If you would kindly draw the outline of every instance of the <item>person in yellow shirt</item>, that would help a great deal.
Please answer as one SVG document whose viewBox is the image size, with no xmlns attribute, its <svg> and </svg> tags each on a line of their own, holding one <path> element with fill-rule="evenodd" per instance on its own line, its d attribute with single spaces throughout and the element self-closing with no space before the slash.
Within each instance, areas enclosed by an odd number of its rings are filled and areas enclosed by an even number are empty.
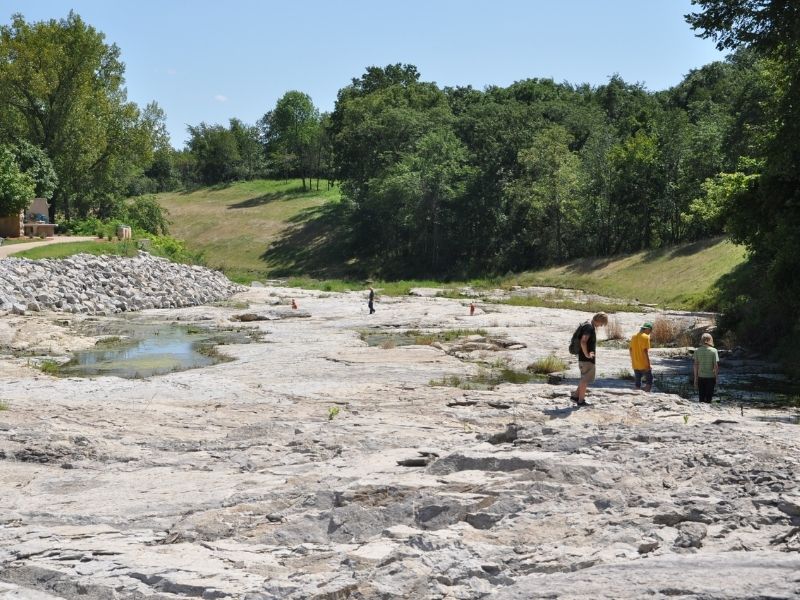
<svg viewBox="0 0 800 600">
<path fill-rule="evenodd" d="M 653 376 L 649 357 L 650 341 L 650 336 L 653 327 L 652 323 L 646 322 L 635 335 L 631 338 L 629 347 L 636 389 L 644 389 L 645 393 L 651 390 L 653 382 Z"/>
</svg>

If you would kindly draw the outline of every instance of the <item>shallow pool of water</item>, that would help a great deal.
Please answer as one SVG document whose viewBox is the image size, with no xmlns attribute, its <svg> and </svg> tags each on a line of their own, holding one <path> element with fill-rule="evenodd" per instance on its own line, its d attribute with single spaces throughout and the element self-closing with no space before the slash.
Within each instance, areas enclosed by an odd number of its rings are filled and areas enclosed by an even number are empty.
<svg viewBox="0 0 800 600">
<path fill-rule="evenodd" d="M 115 334 L 101 341 L 92 349 L 75 353 L 70 360 L 58 369 L 58 375 L 85 377 L 108 375 L 126 378 L 141 378 L 212 365 L 231 359 L 218 353 L 216 349 L 220 344 L 245 343 L 252 341 L 252 336 L 246 331 L 233 330 L 229 331 L 165 324 L 129 323 L 110 327 L 106 330 Z"/>
</svg>

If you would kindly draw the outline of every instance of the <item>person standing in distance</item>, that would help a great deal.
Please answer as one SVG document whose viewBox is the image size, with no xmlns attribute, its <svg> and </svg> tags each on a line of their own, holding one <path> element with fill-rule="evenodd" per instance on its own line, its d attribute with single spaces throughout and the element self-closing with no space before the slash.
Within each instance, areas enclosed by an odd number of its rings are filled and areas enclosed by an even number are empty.
<svg viewBox="0 0 800 600">
<path fill-rule="evenodd" d="M 374 290 L 370 285 L 369 289 L 368 306 L 369 310 L 369 314 L 373 314 L 375 312 L 374 305 Z"/>
<path fill-rule="evenodd" d="M 595 362 L 596 340 L 596 328 L 604 326 L 608 323 L 608 315 L 602 311 L 593 316 L 592 320 L 582 325 L 579 332 L 580 340 L 580 346 L 578 354 L 579 367 L 581 375 L 580 381 L 576 390 L 571 395 L 572 400 L 576 402 L 578 406 L 586 406 L 585 396 L 588 385 L 594 382 L 596 373 Z"/>
<path fill-rule="evenodd" d="M 651 346 L 650 337 L 653 327 L 652 323 L 647 322 L 642 325 L 639 331 L 631 338 L 629 348 L 632 366 L 634 372 L 635 388 L 642 389 L 646 392 L 650 392 L 653 384 L 653 375 L 649 355 L 649 350 Z M 644 378 L 644 386 L 641 385 Z"/>
<path fill-rule="evenodd" d="M 704 333 L 701 337 L 701 346 L 696 349 L 694 353 L 694 385 L 699 394 L 699 402 L 711 403 L 714 392 L 718 374 L 719 364 L 719 358 L 717 349 L 713 347 L 713 337 L 708 333 Z"/>
</svg>

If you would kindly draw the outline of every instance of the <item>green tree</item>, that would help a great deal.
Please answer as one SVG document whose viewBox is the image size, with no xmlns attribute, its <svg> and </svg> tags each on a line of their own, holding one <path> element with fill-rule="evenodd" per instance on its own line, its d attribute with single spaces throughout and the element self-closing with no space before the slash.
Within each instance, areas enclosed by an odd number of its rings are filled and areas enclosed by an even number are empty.
<svg viewBox="0 0 800 600">
<path fill-rule="evenodd" d="M 21 210 L 25 209 L 34 197 L 35 191 L 35 184 L 32 178 L 21 171 L 11 151 L 4 146 L 0 146 L 0 216 L 6 216 L 18 214 Z"/>
<path fill-rule="evenodd" d="M 187 126 L 190 137 L 187 145 L 190 153 L 195 157 L 196 167 L 200 182 L 209 185 L 230 182 L 236 179 L 240 172 L 241 156 L 236 136 L 228 129 L 220 125 L 208 125 L 202 122 L 196 126 Z"/>
<path fill-rule="evenodd" d="M 71 11 L 66 19 L 45 21 L 29 24 L 18 14 L 13 16 L 11 25 L 0 27 L 0 132 L 15 140 L 23 139 L 43 149 L 53 161 L 58 178 L 51 211 L 61 210 L 68 219 L 73 206 L 82 214 L 112 199 L 123 190 L 128 179 L 150 161 L 152 148 L 135 104 L 127 102 L 124 85 L 124 68 L 118 47 L 104 43 L 104 35 L 87 24 L 76 14 Z"/>
<path fill-rule="evenodd" d="M 749 48 L 768 63 L 774 72 L 775 92 L 767 110 L 775 124 L 765 137 L 763 150 L 764 164 L 762 173 L 746 193 L 736 193 L 728 207 L 726 225 L 735 240 L 748 245 L 753 263 L 760 269 L 758 285 L 754 285 L 748 302 L 738 302 L 729 310 L 740 321 L 735 325 L 752 340 L 766 347 L 791 349 L 800 332 L 800 280 L 797 276 L 800 236 L 796 225 L 800 220 L 800 95 L 800 4 L 790 0 L 694 0 L 700 11 L 687 15 L 687 21 L 702 37 L 713 38 L 719 49 Z M 800 361 L 794 352 L 785 352 L 784 357 L 800 371 Z"/>
<path fill-rule="evenodd" d="M 35 196 L 43 198 L 51 199 L 57 186 L 58 178 L 51 160 L 44 151 L 25 140 L 21 140 L 11 149 L 21 170 L 33 179 L 35 186 Z"/>
<path fill-rule="evenodd" d="M 259 122 L 267 152 L 285 165 L 289 156 L 293 158 L 292 170 L 302 178 L 303 189 L 306 189 L 306 178 L 310 181 L 316 160 L 314 152 L 317 147 L 320 133 L 320 113 L 307 94 L 297 91 L 289 91 L 278 100 L 274 109 L 266 113 Z"/>
<path fill-rule="evenodd" d="M 578 236 L 567 236 L 573 229 L 576 222 L 579 197 L 580 162 L 577 154 L 569 149 L 573 138 L 562 125 L 551 125 L 538 132 L 531 147 L 520 151 L 518 160 L 524 171 L 525 176 L 517 180 L 517 186 L 523 185 L 527 191 L 536 224 L 537 236 L 541 241 L 539 249 L 540 262 L 563 261 L 568 255 L 566 246 L 569 242 L 580 243 Z"/>
<path fill-rule="evenodd" d="M 382 241 L 382 221 L 393 219 L 392 208 L 376 198 L 385 196 L 373 194 L 372 185 L 382 182 L 387 172 L 414 152 L 419 141 L 428 133 L 448 128 L 453 119 L 445 95 L 435 84 L 417 82 L 416 68 L 391 65 L 382 70 L 372 66 L 361 79 L 354 79 L 352 85 L 340 90 L 334 111 L 331 116 L 330 134 L 337 178 L 342 182 L 343 197 L 350 207 L 349 216 L 356 245 L 362 253 L 368 256 L 379 254 Z"/>
</svg>

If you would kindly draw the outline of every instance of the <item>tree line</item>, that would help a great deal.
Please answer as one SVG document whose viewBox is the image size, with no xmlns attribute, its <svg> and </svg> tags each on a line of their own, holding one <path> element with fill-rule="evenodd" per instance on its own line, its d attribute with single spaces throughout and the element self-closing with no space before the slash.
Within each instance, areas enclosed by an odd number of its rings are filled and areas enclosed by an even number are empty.
<svg viewBox="0 0 800 600">
<path fill-rule="evenodd" d="M 455 277 L 523 270 L 586 256 L 607 256 L 726 234 L 751 250 L 750 267 L 761 284 L 750 287 L 745 273 L 723 283 L 719 297 L 733 328 L 746 321 L 765 345 L 787 329 L 799 334 L 800 282 L 794 275 L 800 243 L 797 227 L 800 84 L 800 6 L 788 0 L 693 0 L 699 11 L 686 16 L 690 27 L 732 53 L 725 59 L 689 72 L 674 88 L 654 92 L 615 75 L 599 87 L 535 78 L 479 90 L 467 86 L 445 87 L 423 80 L 415 66 L 405 64 L 371 67 L 340 90 L 332 113 L 321 113 L 303 91 L 289 91 L 253 125 L 232 118 L 227 125 L 201 123 L 188 127 L 189 141 L 181 151 L 170 147 L 163 110 L 154 102 L 141 109 L 126 99 L 120 50 L 74 13 L 63 19 L 28 24 L 20 14 L 0 30 L 0 209 L 14 209 L 14 197 L 51 193 L 54 217 L 113 216 L 126 196 L 264 177 L 300 178 L 303 187 L 340 184 L 343 198 L 337 214 L 341 238 L 362 261 L 383 277 L 418 276 Z"/>
</svg>

